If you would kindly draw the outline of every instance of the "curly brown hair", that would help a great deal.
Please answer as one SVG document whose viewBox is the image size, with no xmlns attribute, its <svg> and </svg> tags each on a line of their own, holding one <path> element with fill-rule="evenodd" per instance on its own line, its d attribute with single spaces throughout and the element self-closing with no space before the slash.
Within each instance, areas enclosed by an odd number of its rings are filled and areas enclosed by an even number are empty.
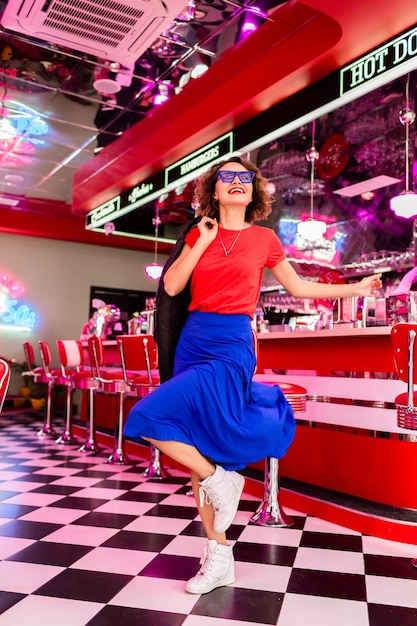
<svg viewBox="0 0 417 626">
<path fill-rule="evenodd" d="M 263 177 L 259 169 L 255 165 L 250 162 L 245 160 L 238 156 L 235 156 L 214 165 L 198 179 L 194 192 L 194 196 L 198 207 L 197 214 L 219 220 L 219 211 L 213 200 L 218 171 L 224 167 L 227 163 L 239 163 L 248 170 L 255 172 L 255 177 L 253 181 L 253 196 L 252 201 L 246 206 L 245 221 L 248 222 L 266 220 L 271 212 L 273 199 L 267 189 L 267 179 Z"/>
</svg>

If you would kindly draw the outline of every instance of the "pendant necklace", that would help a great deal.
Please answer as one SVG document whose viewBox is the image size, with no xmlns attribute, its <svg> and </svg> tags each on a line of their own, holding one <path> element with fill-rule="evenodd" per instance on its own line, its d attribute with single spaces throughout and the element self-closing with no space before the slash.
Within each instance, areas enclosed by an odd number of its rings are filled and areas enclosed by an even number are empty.
<svg viewBox="0 0 417 626">
<path fill-rule="evenodd" d="M 227 257 L 229 256 L 236 243 L 242 232 L 244 228 L 244 226 L 243 226 L 236 236 L 232 244 L 228 250 L 226 250 L 226 248 L 222 239 L 220 231 L 220 226 L 218 232 L 218 233 L 220 241 L 221 244 L 225 255 Z"/>
</svg>

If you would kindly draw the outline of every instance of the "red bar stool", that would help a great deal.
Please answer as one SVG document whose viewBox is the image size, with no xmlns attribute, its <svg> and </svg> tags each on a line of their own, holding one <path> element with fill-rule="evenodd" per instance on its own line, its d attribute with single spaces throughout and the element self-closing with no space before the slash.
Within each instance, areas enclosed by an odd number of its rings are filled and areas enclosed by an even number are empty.
<svg viewBox="0 0 417 626">
<path fill-rule="evenodd" d="M 129 389 L 128 395 L 133 397 L 142 398 L 155 390 L 160 383 L 160 379 L 158 369 L 158 358 L 157 345 L 153 336 L 149 335 L 120 335 L 116 339 L 119 350 L 124 378 L 124 380 Z M 141 476 L 149 478 L 160 479 L 170 477 L 169 473 L 163 465 L 162 460 L 162 454 L 158 448 L 151 444 L 150 447 L 150 460 L 147 468 Z"/>
<path fill-rule="evenodd" d="M 37 432 L 38 436 L 43 437 L 45 436 L 58 437 L 52 425 L 52 401 L 53 385 L 54 383 L 52 375 L 46 367 L 34 367 L 35 360 L 34 355 L 34 349 L 32 343 L 26 340 L 23 344 L 23 349 L 28 369 L 29 370 L 23 374 L 32 376 L 34 383 L 41 383 L 46 384 L 47 389 L 46 405 L 44 423 L 42 429 Z"/>
<path fill-rule="evenodd" d="M 85 365 L 84 352 L 81 341 L 77 340 L 57 340 L 57 344 L 58 352 L 61 364 L 62 376 L 67 381 L 66 388 L 66 420 L 65 433 L 60 437 L 62 443 L 76 443 L 72 431 L 72 400 L 74 391 L 78 389 L 84 392 L 88 391 L 88 403 L 87 418 L 86 441 L 78 450 L 94 453 L 98 452 L 99 448 L 96 441 L 95 424 L 95 414 L 94 391 L 99 388 L 99 384 L 94 378 L 91 372 L 91 368 L 86 369 Z"/>
<path fill-rule="evenodd" d="M 394 353 L 394 358 L 397 374 L 400 380 L 407 384 L 407 391 L 397 395 L 394 401 L 397 409 L 397 423 L 398 427 L 417 430 L 417 392 L 414 391 L 414 386 L 417 382 L 416 351 L 415 343 L 417 332 L 417 324 L 405 323 L 398 323 L 393 326 L 391 330 L 391 341 Z"/>
<path fill-rule="evenodd" d="M 417 350 L 415 345 L 417 333 L 417 324 L 407 323 L 398 323 L 393 326 L 391 330 L 391 341 L 393 350 L 396 369 L 399 379 L 407 384 L 407 391 L 397 395 L 394 401 L 397 409 L 397 423 L 398 427 L 414 430 L 417 430 L 417 393 L 414 389 L 414 386 L 417 382 L 417 375 L 416 358 Z M 417 558 L 412 560 L 412 565 L 417 568 Z"/>
<path fill-rule="evenodd" d="M 2 410 L 4 401 L 8 390 L 10 379 L 11 372 L 9 363 L 3 359 L 0 359 L 0 413 Z"/>
<path fill-rule="evenodd" d="M 117 395 L 118 405 L 117 417 L 115 425 L 114 446 L 113 453 L 107 458 L 107 463 L 116 464 L 128 464 L 129 460 L 124 449 L 123 430 L 125 415 L 125 396 L 130 389 L 128 385 L 124 380 L 123 371 L 118 368 L 111 368 L 108 370 L 104 368 L 104 351 L 102 342 L 99 336 L 91 336 L 88 340 L 88 353 L 93 379 L 99 384 L 96 393 L 102 392 Z"/>
<path fill-rule="evenodd" d="M 273 527 L 291 527 L 294 523 L 292 518 L 287 515 L 281 506 L 279 496 L 280 491 L 279 486 L 279 462 L 277 458 L 271 457 L 265 458 L 264 477 L 264 496 L 263 500 L 255 513 L 251 518 L 250 522 L 257 525 Z M 306 408 L 307 391 L 304 387 L 283 381 L 281 381 L 274 375 L 269 379 L 264 376 L 259 376 L 258 381 L 263 384 L 278 385 L 281 389 L 294 412 L 304 412 Z M 253 333 L 256 358 L 258 355 L 258 341 L 255 331 Z M 257 379 L 255 369 L 254 380 Z"/>
<path fill-rule="evenodd" d="M 43 376 L 46 380 L 41 380 L 36 382 L 47 382 L 47 415 L 51 416 L 52 410 L 52 406 L 53 390 L 55 385 L 66 386 L 66 381 L 63 376 L 60 368 L 51 368 L 52 360 L 50 345 L 45 341 L 38 341 L 38 345 L 42 364 Z M 46 430 L 46 434 L 56 437 L 58 435 L 52 430 L 49 434 L 48 426 L 46 424 L 42 430 Z M 60 435 L 56 440 L 57 443 L 65 443 Z M 68 407 L 66 407 L 66 422 L 68 419 Z M 41 430 L 38 434 L 39 435 L 43 434 Z"/>
</svg>

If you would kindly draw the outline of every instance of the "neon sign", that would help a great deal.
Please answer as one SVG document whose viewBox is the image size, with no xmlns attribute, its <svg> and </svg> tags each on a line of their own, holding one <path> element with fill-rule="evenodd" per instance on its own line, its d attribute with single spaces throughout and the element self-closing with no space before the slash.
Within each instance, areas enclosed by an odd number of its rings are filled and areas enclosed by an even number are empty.
<svg viewBox="0 0 417 626">
<path fill-rule="evenodd" d="M 170 191 L 193 180 L 203 169 L 221 158 L 225 158 L 233 153 L 234 135 L 233 130 L 192 153 L 158 173 L 140 183 L 89 212 L 86 216 L 85 228 L 91 230 L 97 230 L 107 222 L 112 221 L 159 198 L 162 194 Z M 148 239 L 148 236 L 141 236 L 116 230 L 118 235 Z M 176 240 L 166 240 L 174 244 Z"/>
<path fill-rule="evenodd" d="M 341 70 L 340 75 L 340 94 L 341 96 L 366 82 L 375 78 L 381 74 L 385 73 L 394 68 L 405 63 L 417 55 L 417 27 L 414 28 L 390 41 L 389 41 L 379 48 L 367 54 Z"/>
<path fill-rule="evenodd" d="M 0 273 L 0 329 L 4 330 L 29 332 L 35 327 L 36 317 L 34 312 L 30 310 L 29 306 L 18 299 L 18 296 L 22 295 L 24 291 L 24 287 L 8 275 Z"/>
<path fill-rule="evenodd" d="M 163 188 L 163 173 L 157 175 L 153 176 L 135 187 L 130 189 L 115 197 L 89 212 L 86 217 L 86 229 L 97 229 L 107 222 L 112 221 L 158 198 Z"/>
<path fill-rule="evenodd" d="M 165 187 L 174 182 L 178 186 L 182 178 L 191 173 L 197 175 L 202 168 L 206 167 L 220 158 L 231 154 L 233 150 L 233 132 L 229 132 L 221 137 L 199 149 L 181 160 L 171 165 L 165 169 Z"/>
</svg>

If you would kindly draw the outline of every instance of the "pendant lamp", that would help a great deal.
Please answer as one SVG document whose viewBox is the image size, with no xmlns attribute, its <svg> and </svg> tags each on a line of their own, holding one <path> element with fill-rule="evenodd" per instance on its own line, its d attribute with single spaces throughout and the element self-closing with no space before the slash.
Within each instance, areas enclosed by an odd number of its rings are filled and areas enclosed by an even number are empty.
<svg viewBox="0 0 417 626">
<path fill-rule="evenodd" d="M 410 190 L 409 185 L 410 172 L 409 153 L 409 130 L 410 126 L 415 120 L 416 115 L 414 111 L 409 105 L 409 73 L 406 82 L 406 105 L 399 113 L 399 120 L 405 127 L 405 182 L 406 186 L 405 190 L 398 195 L 392 198 L 390 202 L 390 209 L 398 216 L 406 218 L 410 218 L 417 215 L 417 194 Z"/>
<path fill-rule="evenodd" d="M 315 147 L 315 128 L 316 122 L 314 119 L 312 127 L 312 147 L 307 151 L 306 156 L 307 161 L 311 163 L 310 184 L 310 218 L 299 223 L 297 227 L 297 231 L 300 237 L 309 241 L 314 241 L 323 236 L 327 228 L 325 221 L 314 219 L 314 192 L 315 170 L 315 163 L 319 157 L 319 153 Z"/>
<path fill-rule="evenodd" d="M 145 269 L 146 274 L 153 280 L 158 280 L 162 273 L 163 268 L 157 261 L 158 236 L 159 232 L 159 227 L 161 223 L 161 220 L 159 216 L 159 211 L 157 207 L 156 214 L 152 221 L 155 228 L 155 235 L 154 258 L 154 262 L 146 266 Z"/>
</svg>

